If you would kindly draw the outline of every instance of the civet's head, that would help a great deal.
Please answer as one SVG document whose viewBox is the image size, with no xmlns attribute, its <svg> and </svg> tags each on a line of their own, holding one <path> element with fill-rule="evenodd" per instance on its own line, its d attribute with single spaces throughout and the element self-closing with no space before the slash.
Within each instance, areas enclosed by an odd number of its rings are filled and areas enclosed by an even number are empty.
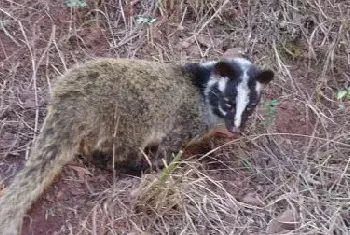
<svg viewBox="0 0 350 235">
<path fill-rule="evenodd" d="M 248 60 L 240 57 L 235 57 L 231 58 L 226 58 L 223 60 L 218 62 L 196 63 L 187 64 L 185 67 L 186 70 L 194 75 L 195 85 L 200 88 L 213 114 L 220 118 L 223 118 L 227 129 L 232 132 L 241 132 L 245 126 L 246 122 L 252 114 L 260 100 L 263 88 L 267 84 L 274 78 L 274 71 L 267 69 L 265 70 L 261 69 Z"/>
</svg>

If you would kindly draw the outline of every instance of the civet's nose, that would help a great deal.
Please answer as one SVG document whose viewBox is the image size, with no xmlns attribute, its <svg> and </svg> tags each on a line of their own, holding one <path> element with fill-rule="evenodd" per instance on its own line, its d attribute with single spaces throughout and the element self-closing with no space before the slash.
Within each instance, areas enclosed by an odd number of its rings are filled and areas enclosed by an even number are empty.
<svg viewBox="0 0 350 235">
<path fill-rule="evenodd" d="M 240 128 L 236 127 L 232 127 L 231 130 L 232 133 L 237 133 L 238 135 L 241 131 Z"/>
</svg>

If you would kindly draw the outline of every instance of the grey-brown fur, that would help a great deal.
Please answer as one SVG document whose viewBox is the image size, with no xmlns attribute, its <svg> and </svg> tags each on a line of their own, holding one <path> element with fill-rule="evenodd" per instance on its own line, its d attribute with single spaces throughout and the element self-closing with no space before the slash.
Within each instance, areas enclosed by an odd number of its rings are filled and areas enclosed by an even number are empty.
<svg viewBox="0 0 350 235">
<path fill-rule="evenodd" d="M 137 60 L 111 59 L 101 59 L 72 69 L 57 81 L 51 100 L 42 130 L 38 137 L 30 158 L 23 169 L 5 191 L 0 199 L 0 235 L 17 235 L 22 223 L 22 218 L 35 200 L 39 197 L 65 164 L 72 160 L 75 155 L 79 153 L 88 157 L 96 150 L 112 155 L 114 145 L 117 161 L 137 162 L 140 151 L 137 149 L 158 143 L 175 127 L 179 127 L 184 139 L 205 132 L 209 126 L 209 118 L 200 94 L 192 83 L 190 78 L 184 75 L 182 67 L 177 65 L 157 63 Z"/>
</svg>

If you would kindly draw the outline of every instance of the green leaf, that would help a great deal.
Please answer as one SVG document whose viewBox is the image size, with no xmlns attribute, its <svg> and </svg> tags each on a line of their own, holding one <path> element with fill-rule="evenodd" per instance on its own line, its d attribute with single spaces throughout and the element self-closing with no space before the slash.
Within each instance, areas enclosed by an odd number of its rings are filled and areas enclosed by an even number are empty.
<svg viewBox="0 0 350 235">
<path fill-rule="evenodd" d="M 156 19 L 151 17 L 137 17 L 136 22 L 139 23 L 152 23 L 156 21 Z"/>
<path fill-rule="evenodd" d="M 280 103 L 276 100 L 273 100 L 269 103 L 273 106 L 276 106 Z"/>
<path fill-rule="evenodd" d="M 349 91 L 345 90 L 341 90 L 343 91 L 338 91 L 336 97 L 339 101 L 340 100 L 346 96 L 347 94 L 348 96 Z"/>
<path fill-rule="evenodd" d="M 65 3 L 66 6 L 72 8 L 82 8 L 87 7 L 87 3 L 86 0 L 66 0 Z"/>
<path fill-rule="evenodd" d="M 250 171 L 254 171 L 254 167 L 252 163 L 247 159 L 243 158 L 245 159 L 242 159 L 242 162 L 243 166 L 250 170 Z"/>
</svg>

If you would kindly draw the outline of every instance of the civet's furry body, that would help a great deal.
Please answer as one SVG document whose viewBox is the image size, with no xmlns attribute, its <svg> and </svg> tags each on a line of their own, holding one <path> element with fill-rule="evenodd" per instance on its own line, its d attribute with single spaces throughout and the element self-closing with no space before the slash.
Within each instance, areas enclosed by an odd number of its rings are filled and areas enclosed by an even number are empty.
<svg viewBox="0 0 350 235">
<path fill-rule="evenodd" d="M 0 199 L 0 235 L 18 235 L 23 217 L 32 204 L 43 192 L 61 170 L 64 165 L 70 161 L 78 154 L 88 157 L 100 152 L 111 157 L 115 151 L 117 164 L 134 169 L 142 168 L 140 161 L 140 149 L 161 143 L 162 139 L 175 129 L 180 130 L 182 140 L 187 140 L 204 133 L 211 127 L 221 122 L 225 123 L 228 129 L 240 127 L 245 120 L 250 111 L 235 118 L 235 107 L 245 110 L 253 102 L 253 108 L 258 101 L 260 94 L 259 86 L 270 81 L 274 74 L 270 71 L 261 71 L 247 61 L 239 59 L 218 63 L 214 62 L 205 64 L 191 64 L 184 66 L 135 60 L 117 59 L 101 59 L 73 68 L 57 81 L 48 109 L 47 115 L 40 134 L 37 139 L 30 158 L 23 169 L 15 178 L 10 186 L 4 190 Z M 244 95 L 243 100 L 239 96 L 237 86 L 241 86 L 240 80 L 244 82 Z M 251 93 L 248 89 L 253 89 L 255 96 L 246 95 Z M 245 103 L 237 106 L 237 102 Z"/>
</svg>

